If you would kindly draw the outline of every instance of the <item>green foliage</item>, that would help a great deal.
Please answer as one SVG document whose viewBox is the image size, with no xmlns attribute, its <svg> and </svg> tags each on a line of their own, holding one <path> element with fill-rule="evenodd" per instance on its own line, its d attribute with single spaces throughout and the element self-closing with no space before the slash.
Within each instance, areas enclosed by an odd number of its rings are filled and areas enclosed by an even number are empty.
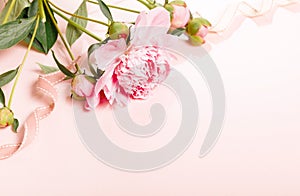
<svg viewBox="0 0 300 196">
<path fill-rule="evenodd" d="M 69 23 L 68 23 L 66 31 L 66 37 L 68 42 L 70 46 L 82 35 L 82 31 L 79 30 L 75 27 Z M 87 10 L 86 1 L 83 1 L 79 7 L 75 12 L 74 15 L 86 17 L 88 16 Z M 82 19 L 77 17 L 72 17 L 69 19 L 76 23 L 85 28 L 86 28 L 87 24 L 87 20 Z"/>
</svg>

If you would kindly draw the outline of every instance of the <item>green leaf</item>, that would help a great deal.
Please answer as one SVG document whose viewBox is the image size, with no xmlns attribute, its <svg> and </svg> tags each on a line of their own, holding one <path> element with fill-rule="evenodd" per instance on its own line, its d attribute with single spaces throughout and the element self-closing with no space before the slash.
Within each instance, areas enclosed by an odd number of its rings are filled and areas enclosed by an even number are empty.
<svg viewBox="0 0 300 196">
<path fill-rule="evenodd" d="M 5 25 L 0 25 L 0 49 L 5 49 L 10 47 L 20 42 L 21 40 L 25 39 L 32 29 L 33 27 L 33 25 L 36 19 L 35 17 L 30 17 L 32 18 L 22 19 L 18 19 L 18 20 L 7 23 L 3 24 Z"/>
<path fill-rule="evenodd" d="M 10 22 L 16 20 L 21 14 L 24 9 L 30 6 L 30 2 L 27 0 L 16 0 L 12 10 L 10 13 L 8 18 L 6 22 Z M 0 14 L 0 24 L 2 24 L 10 6 L 12 2 L 12 0 L 9 0 L 6 4 L 4 8 Z"/>
<path fill-rule="evenodd" d="M 171 32 L 171 35 L 178 36 L 182 35 L 185 31 L 185 29 L 183 28 L 178 28 L 174 30 Z"/>
<path fill-rule="evenodd" d="M 91 45 L 88 49 L 88 58 L 90 57 L 91 53 L 101 46 L 102 45 L 107 43 L 110 39 L 110 37 L 107 38 L 100 43 L 96 43 Z M 104 73 L 100 73 L 98 69 L 97 67 L 97 69 L 93 67 L 90 63 L 88 63 L 89 67 L 89 69 L 93 75 L 94 76 L 97 78 L 101 78 L 99 77 Z"/>
<path fill-rule="evenodd" d="M 33 45 L 33 47 L 39 51 L 44 53 L 47 54 L 51 48 L 52 48 L 56 41 L 58 36 L 58 33 L 54 24 L 52 21 L 48 12 L 45 12 L 46 18 L 46 22 L 44 22 L 40 21 L 39 24 L 37 32 Z M 38 13 L 38 0 L 34 0 L 28 11 L 28 15 L 29 17 L 36 16 Z M 26 43 L 31 38 L 32 34 L 31 34 L 25 39 Z M 45 6 L 44 4 L 44 9 L 46 10 Z"/>
<path fill-rule="evenodd" d="M 203 18 L 199 18 L 200 23 L 205 26 L 208 27 L 212 26 L 211 25 L 211 24 L 207 19 Z"/>
<path fill-rule="evenodd" d="M 107 42 L 112 38 L 108 37 L 106 39 L 99 43 L 97 43 L 90 45 L 90 47 L 88 49 L 88 58 L 91 54 L 91 53 L 102 45 L 107 43 Z"/>
<path fill-rule="evenodd" d="M 59 70 L 58 68 L 50 66 L 45 65 L 38 63 L 37 63 L 41 69 L 44 74 L 47 74 L 55 72 Z"/>
<path fill-rule="evenodd" d="M 66 38 L 70 46 L 82 35 L 82 31 L 79 30 L 75 27 L 69 23 L 68 23 L 66 31 Z M 87 7 L 86 5 L 86 1 L 83 1 L 81 5 L 79 7 L 75 12 L 74 14 L 79 16 L 88 17 Z M 71 17 L 70 20 L 71 20 L 83 27 L 86 28 L 88 22 L 86 21 L 88 20 L 81 19 L 77 17 Z"/>
<path fill-rule="evenodd" d="M 15 118 L 13 123 L 12 126 L 13 132 L 17 133 L 17 130 L 19 126 L 19 122 L 18 119 Z"/>
<path fill-rule="evenodd" d="M 4 107 L 6 106 L 5 101 L 5 96 L 2 89 L 0 87 L 0 104 L 1 102 Z"/>
<path fill-rule="evenodd" d="M 53 51 L 52 50 L 52 55 L 60 71 L 65 74 L 65 75 L 70 77 L 72 78 L 76 77 L 74 76 L 76 75 L 69 70 L 63 65 L 58 61 Z"/>
<path fill-rule="evenodd" d="M 35 38 L 32 45 L 34 49 L 35 49 L 40 52 L 45 53 L 46 53 L 41 43 Z M 29 43 L 32 37 L 32 33 L 31 33 L 22 41 L 26 41 L 24 42 Z"/>
<path fill-rule="evenodd" d="M 15 77 L 17 75 L 18 69 L 19 68 L 12 70 L 11 70 L 4 73 L 0 75 L 0 88 L 5 85 L 12 81 Z"/>
<path fill-rule="evenodd" d="M 100 7 L 100 9 L 104 15 L 108 20 L 112 22 L 113 20 L 113 18 L 109 8 L 108 7 L 102 0 L 98 0 L 98 3 Z"/>
</svg>

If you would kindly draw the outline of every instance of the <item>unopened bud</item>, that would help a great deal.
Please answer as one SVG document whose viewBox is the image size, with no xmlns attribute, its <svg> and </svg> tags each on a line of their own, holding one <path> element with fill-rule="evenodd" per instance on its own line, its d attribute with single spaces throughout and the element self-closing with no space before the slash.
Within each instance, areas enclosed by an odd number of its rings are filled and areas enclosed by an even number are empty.
<svg viewBox="0 0 300 196">
<path fill-rule="evenodd" d="M 118 39 L 122 38 L 126 39 L 127 38 L 129 34 L 129 30 L 128 26 L 124 23 L 120 22 L 113 22 L 110 26 L 108 30 L 108 33 L 111 39 Z"/>
</svg>

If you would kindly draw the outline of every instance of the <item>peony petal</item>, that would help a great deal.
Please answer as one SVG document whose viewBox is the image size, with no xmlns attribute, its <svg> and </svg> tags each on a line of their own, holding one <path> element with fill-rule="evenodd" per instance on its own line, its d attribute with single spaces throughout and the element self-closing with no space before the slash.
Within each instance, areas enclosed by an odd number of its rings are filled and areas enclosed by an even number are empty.
<svg viewBox="0 0 300 196">
<path fill-rule="evenodd" d="M 157 7 L 149 11 L 148 15 L 144 12 L 143 12 L 138 16 L 135 24 L 136 28 L 140 27 L 151 26 L 157 26 L 169 28 L 171 24 L 170 23 L 170 16 L 169 12 L 165 9 L 161 7 Z"/>
<path fill-rule="evenodd" d="M 157 8 L 150 10 L 148 14 L 144 12 L 141 13 L 137 18 L 133 32 L 134 35 L 132 41 L 131 40 L 132 45 L 138 46 L 153 45 L 152 42 L 158 37 L 167 33 L 170 27 L 170 15 L 168 11 L 161 7 L 157 7 Z"/>
<path fill-rule="evenodd" d="M 95 88 L 94 90 L 95 94 L 99 94 L 101 90 L 104 90 L 105 86 L 109 84 L 110 83 L 112 83 L 112 78 L 115 67 L 120 63 L 120 60 L 118 59 L 116 60 L 115 61 L 115 62 L 108 66 L 106 70 L 102 76 L 100 77 L 96 83 Z M 110 99 L 106 96 L 106 97 L 108 100 Z"/>
<path fill-rule="evenodd" d="M 108 43 L 102 45 L 93 52 L 92 53 L 89 58 L 89 63 L 93 66 L 95 66 L 102 70 L 106 70 L 109 65 L 118 57 L 124 53 L 126 51 L 127 47 L 125 39 L 121 38 L 123 39 L 111 40 L 109 40 Z"/>
<path fill-rule="evenodd" d="M 90 95 L 92 96 L 86 97 L 86 100 L 85 109 L 90 110 L 92 110 L 96 108 L 100 102 L 100 98 L 99 94 L 95 95 L 95 94 Z"/>
</svg>

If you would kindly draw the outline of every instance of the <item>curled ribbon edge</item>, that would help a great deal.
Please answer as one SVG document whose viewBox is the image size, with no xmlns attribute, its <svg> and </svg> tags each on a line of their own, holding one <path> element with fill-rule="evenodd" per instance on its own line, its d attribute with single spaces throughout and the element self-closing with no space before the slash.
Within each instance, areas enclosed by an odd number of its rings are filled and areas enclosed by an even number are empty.
<svg viewBox="0 0 300 196">
<path fill-rule="evenodd" d="M 234 18 L 240 13 L 246 17 L 251 18 L 261 16 L 272 10 L 274 6 L 282 7 L 298 3 L 300 3 L 300 0 L 262 0 L 261 3 L 259 10 L 246 1 L 240 1 L 231 4 L 227 7 L 217 23 L 210 28 L 209 27 L 209 32 L 212 33 L 221 33 L 227 30 L 230 26 Z"/>
</svg>

